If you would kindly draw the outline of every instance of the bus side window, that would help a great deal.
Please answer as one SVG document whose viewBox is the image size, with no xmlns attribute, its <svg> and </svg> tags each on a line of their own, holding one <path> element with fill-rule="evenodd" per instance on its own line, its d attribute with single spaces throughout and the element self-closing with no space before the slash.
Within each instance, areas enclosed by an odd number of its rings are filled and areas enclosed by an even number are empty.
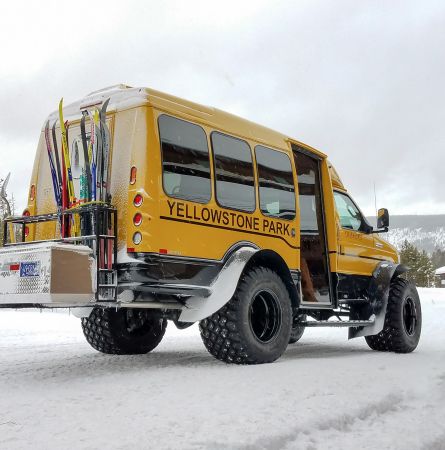
<svg viewBox="0 0 445 450">
<path fill-rule="evenodd" d="M 255 211 L 255 195 L 254 176 L 252 160 L 252 155 L 250 147 L 245 141 L 216 132 L 212 132 L 211 138 L 214 155 L 216 186 L 216 198 L 219 205 L 223 207 L 250 212 Z"/>
<path fill-rule="evenodd" d="M 206 135 L 203 129 L 198 125 L 166 115 L 161 115 L 158 120 L 162 153 L 163 183 L 164 191 L 169 196 L 201 203 L 207 203 L 211 197 L 211 186 L 209 154 Z"/>
<path fill-rule="evenodd" d="M 289 157 L 284 153 L 259 145 L 255 147 L 259 184 L 260 207 L 263 214 L 269 216 L 276 217 L 282 219 L 291 220 L 295 218 L 295 191 L 291 163 Z"/>
</svg>

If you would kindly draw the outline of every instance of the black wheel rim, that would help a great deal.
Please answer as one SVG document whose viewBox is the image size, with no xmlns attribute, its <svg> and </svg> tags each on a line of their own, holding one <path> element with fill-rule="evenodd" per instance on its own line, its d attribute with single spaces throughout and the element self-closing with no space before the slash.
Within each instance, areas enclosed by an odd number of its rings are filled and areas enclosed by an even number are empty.
<svg viewBox="0 0 445 450">
<path fill-rule="evenodd" d="M 147 312 L 143 310 L 131 309 L 127 309 L 125 317 L 127 331 L 128 335 L 137 336 L 142 336 L 146 334 L 152 327 L 152 323 L 148 316 Z"/>
<path fill-rule="evenodd" d="M 277 335 L 281 326 L 281 308 L 277 297 L 273 292 L 264 290 L 259 292 L 254 296 L 250 307 L 249 318 L 250 327 L 256 339 L 263 343 L 271 342 Z"/>
<path fill-rule="evenodd" d="M 405 299 L 403 307 L 403 322 L 406 333 L 410 336 L 414 335 L 417 327 L 417 311 L 415 303 L 412 298 L 409 297 Z"/>
</svg>

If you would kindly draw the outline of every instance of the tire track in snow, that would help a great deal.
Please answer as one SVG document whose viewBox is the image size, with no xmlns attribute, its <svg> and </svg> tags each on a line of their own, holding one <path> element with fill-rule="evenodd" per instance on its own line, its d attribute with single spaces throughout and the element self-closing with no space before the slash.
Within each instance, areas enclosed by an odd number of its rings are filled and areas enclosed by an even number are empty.
<svg viewBox="0 0 445 450">
<path fill-rule="evenodd" d="M 343 416 L 346 421 L 336 419 L 324 422 L 302 434 L 298 435 L 284 445 L 275 447 L 288 450 L 301 449 L 314 450 L 319 448 L 336 450 L 340 448 L 344 450 L 362 448 L 380 450 L 384 448 L 394 450 L 418 449 L 431 450 L 445 450 L 445 436 L 442 432 L 443 428 L 443 419 L 445 415 L 444 394 L 439 382 L 432 390 L 413 393 L 408 391 L 403 395 L 390 395 L 380 402 L 366 406 L 360 410 L 355 420 L 348 420 L 349 415 Z M 268 450 L 274 447 L 263 447 Z M 440 429 L 440 436 L 436 435 Z"/>
<path fill-rule="evenodd" d="M 390 394 L 383 399 L 376 402 L 370 403 L 350 414 L 341 414 L 340 416 L 314 423 L 313 426 L 302 427 L 300 426 L 296 427 L 290 432 L 281 436 L 261 438 L 251 444 L 236 446 L 219 442 L 206 443 L 207 447 L 217 450 L 237 449 L 238 450 L 273 450 L 285 448 L 319 448 L 311 436 L 321 432 L 325 432 L 331 430 L 342 433 L 349 433 L 357 422 L 365 423 L 370 420 L 376 419 L 386 414 L 395 413 L 400 410 L 404 397 L 399 394 Z M 290 445 L 288 444 L 295 444 L 299 445 L 298 439 L 303 436 L 307 444 L 305 447 Z M 198 445 L 205 443 L 196 443 Z"/>
</svg>

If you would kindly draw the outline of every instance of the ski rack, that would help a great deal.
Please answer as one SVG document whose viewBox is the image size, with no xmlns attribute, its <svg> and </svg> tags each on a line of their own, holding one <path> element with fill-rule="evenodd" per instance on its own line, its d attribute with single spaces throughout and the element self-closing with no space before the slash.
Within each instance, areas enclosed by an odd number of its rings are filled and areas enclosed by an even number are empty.
<svg viewBox="0 0 445 450">
<path fill-rule="evenodd" d="M 95 297 L 96 301 L 117 301 L 117 209 L 107 204 L 91 204 L 93 205 L 80 206 L 58 213 L 54 213 L 32 216 L 10 217 L 4 220 L 3 247 L 9 247 L 48 242 L 58 242 L 77 245 L 86 245 L 92 249 L 96 263 L 96 290 Z M 85 217 L 91 218 L 94 225 L 93 233 L 83 236 L 27 241 L 25 233 L 26 225 L 55 221 L 59 223 L 59 230 L 64 216 L 69 220 L 77 214 L 82 221 Z M 22 227 L 21 232 L 22 242 L 14 243 L 8 243 L 8 224 L 16 224 Z M 109 235 L 103 232 L 104 225 L 108 227 Z"/>
</svg>

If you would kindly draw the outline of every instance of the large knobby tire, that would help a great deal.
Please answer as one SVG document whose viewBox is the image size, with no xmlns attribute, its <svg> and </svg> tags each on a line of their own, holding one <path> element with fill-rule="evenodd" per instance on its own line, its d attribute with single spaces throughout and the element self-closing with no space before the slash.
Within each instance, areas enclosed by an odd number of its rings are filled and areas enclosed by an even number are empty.
<svg viewBox="0 0 445 450">
<path fill-rule="evenodd" d="M 165 333 L 167 322 L 165 319 L 156 318 L 152 317 L 150 311 L 146 309 L 127 309 L 103 308 L 95 307 L 88 318 L 82 318 L 82 328 L 87 341 L 95 349 L 103 353 L 124 355 L 125 354 L 145 354 L 153 350 L 161 341 Z"/>
<path fill-rule="evenodd" d="M 400 278 L 395 278 L 391 283 L 387 309 L 385 319 L 384 328 L 379 334 L 365 337 L 367 343 L 371 349 L 379 351 L 390 351 L 398 353 L 408 353 L 413 351 L 417 346 L 420 338 L 422 323 L 422 316 L 420 300 L 415 285 L 407 280 Z"/>
<path fill-rule="evenodd" d="M 304 315 L 297 317 L 298 321 L 294 320 L 291 331 L 290 339 L 289 340 L 289 344 L 293 344 L 299 341 L 303 335 L 305 330 L 305 326 L 299 325 L 299 321 L 306 321 L 307 317 L 308 316 L 304 314 Z"/>
<path fill-rule="evenodd" d="M 232 299 L 216 313 L 200 322 L 200 329 L 201 337 L 208 351 L 216 358 L 227 363 L 248 364 L 270 363 L 279 358 L 285 350 L 289 341 L 292 323 L 292 311 L 289 293 L 284 283 L 278 274 L 268 268 L 258 267 L 250 270 L 243 276 Z"/>
</svg>

